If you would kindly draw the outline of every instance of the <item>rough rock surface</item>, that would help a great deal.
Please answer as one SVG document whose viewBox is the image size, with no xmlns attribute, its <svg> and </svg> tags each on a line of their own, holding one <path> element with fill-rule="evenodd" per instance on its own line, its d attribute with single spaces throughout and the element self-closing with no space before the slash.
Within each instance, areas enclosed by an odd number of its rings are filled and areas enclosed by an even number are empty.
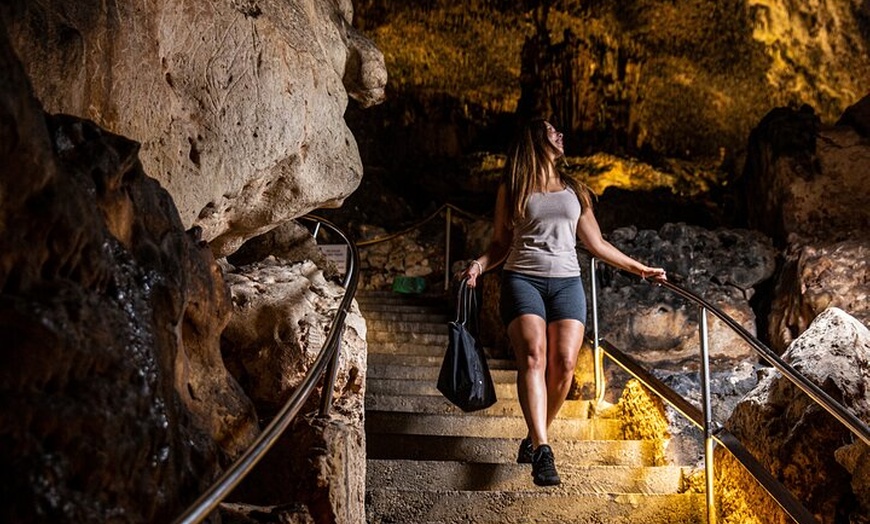
<svg viewBox="0 0 870 524">
<path fill-rule="evenodd" d="M 419 5 L 380 1 L 357 2 L 357 16 L 386 54 L 394 96 L 379 110 L 387 117 L 374 122 L 359 117 L 353 128 L 366 130 L 367 140 L 361 146 L 366 164 L 390 167 L 398 161 L 397 177 L 425 169 L 428 165 L 464 154 L 480 143 L 493 152 L 507 144 L 514 109 L 539 109 L 565 131 L 569 155 L 603 151 L 641 151 L 669 157 L 723 159 L 729 165 L 741 164 L 748 132 L 771 107 L 807 103 L 815 107 L 825 122 L 834 122 L 845 108 L 865 95 L 870 79 L 870 34 L 866 2 L 855 0 L 728 0 L 712 3 L 695 0 L 608 2 L 491 2 L 479 0 L 438 0 Z"/>
<path fill-rule="evenodd" d="M 781 352 L 827 307 L 837 307 L 846 311 L 866 326 L 870 326 L 870 240 L 870 234 L 863 232 L 860 238 L 833 243 L 819 241 L 791 244 L 785 254 L 784 266 L 776 288 L 770 314 L 769 337 L 773 348 Z"/>
<path fill-rule="evenodd" d="M 870 216 L 866 211 L 870 205 L 870 191 L 866 190 L 866 166 L 870 164 L 870 141 L 850 125 L 823 126 L 811 108 L 805 106 L 800 109 L 778 108 L 767 114 L 749 136 L 749 153 L 741 182 L 746 186 L 746 208 L 750 226 L 768 234 L 780 245 L 790 241 L 791 235 L 836 241 L 854 237 L 870 229 Z"/>
<path fill-rule="evenodd" d="M 771 472 L 824 523 L 849 522 L 849 518 L 870 515 L 866 490 L 868 480 L 860 474 L 866 471 L 870 449 L 778 372 L 771 370 L 762 377 L 758 385 L 736 408 L 726 425 Z M 828 308 L 817 317 L 805 332 L 792 343 L 782 358 L 799 372 L 862 420 L 870 420 L 870 335 L 866 327 L 838 308 Z M 761 514 L 770 504 L 762 503 L 762 495 L 755 493 L 748 504 Z M 752 493 L 753 480 L 749 479 L 743 486 Z M 761 522 L 779 522 L 772 518 L 761 518 Z M 731 470 L 729 474 L 739 476 L 739 471 Z"/>
<path fill-rule="evenodd" d="M 258 432 L 252 405 L 221 363 L 218 338 L 230 312 L 229 296 L 215 260 L 195 229 L 185 231 L 170 197 L 156 181 L 146 176 L 137 157 L 138 144 L 72 116 L 47 117 L 31 94 L 23 70 L 0 27 L 0 162 L 4 167 L 0 174 L 0 339 L 5 340 L 0 375 L 0 394 L 4 403 L 0 418 L 0 490 L 3 494 L 0 517 L 3 522 L 153 522 L 173 520 L 216 477 L 221 460 L 233 458 Z"/>
<path fill-rule="evenodd" d="M 608 236 L 611 243 L 627 254 L 650 265 L 665 267 L 671 280 L 693 291 L 732 317 L 751 333 L 755 334 L 755 316 L 749 303 L 757 286 L 774 275 L 776 253 L 768 238 L 751 230 L 712 230 L 681 224 L 669 224 L 657 231 L 620 228 Z M 609 271 L 605 268 L 602 272 L 603 280 L 599 285 L 599 319 L 602 335 L 618 347 L 631 350 L 632 355 L 640 361 L 674 370 L 698 369 L 699 342 L 697 306 L 638 279 Z M 708 313 L 710 352 L 715 364 L 729 367 L 751 356 L 753 351 L 717 318 Z"/>
<path fill-rule="evenodd" d="M 228 270 L 227 277 L 233 299 L 234 313 L 223 335 L 222 349 L 227 365 L 256 404 L 259 416 L 269 419 L 301 384 L 327 338 L 328 330 L 345 290 L 339 285 L 324 278 L 322 271 L 309 260 L 295 263 L 271 256 L 258 262 Z M 312 416 L 299 417 L 233 496 L 248 503 L 275 505 L 297 502 L 305 503 L 316 522 L 364 522 L 365 464 L 364 393 L 366 362 L 365 323 L 355 305 L 346 319 L 346 328 L 341 339 L 341 354 L 335 382 L 331 415 L 325 419 Z M 316 393 L 301 410 L 302 414 L 317 411 L 321 395 Z"/>
<path fill-rule="evenodd" d="M 315 208 L 337 206 L 357 187 L 363 172 L 355 140 L 343 120 L 348 94 L 367 106 L 381 101 L 387 73 L 380 52 L 351 26 L 352 8 L 350 0 L 185 1 L 161 0 L 151 2 L 83 0 L 79 2 L 14 0 L 2 10 L 12 41 L 46 110 L 90 118 L 103 127 L 142 143 L 142 166 L 172 194 L 185 226 L 198 225 L 218 258 L 233 252 L 245 240 Z"/>
<path fill-rule="evenodd" d="M 870 101 L 870 96 L 848 109 L 836 126 L 823 126 L 810 108 L 797 110 L 782 108 L 770 112 L 750 135 L 750 152 L 741 184 L 745 189 L 745 204 L 750 224 L 772 236 L 778 244 L 786 246 L 783 267 L 779 275 L 769 320 L 768 334 L 773 348 L 781 352 L 805 329 L 821 311 L 830 306 L 840 307 L 867 325 L 870 319 L 866 298 L 870 292 L 870 268 L 867 261 L 870 244 L 870 193 L 867 189 L 867 167 L 870 163 L 870 142 L 866 135 L 870 122 L 866 108 Z"/>
</svg>

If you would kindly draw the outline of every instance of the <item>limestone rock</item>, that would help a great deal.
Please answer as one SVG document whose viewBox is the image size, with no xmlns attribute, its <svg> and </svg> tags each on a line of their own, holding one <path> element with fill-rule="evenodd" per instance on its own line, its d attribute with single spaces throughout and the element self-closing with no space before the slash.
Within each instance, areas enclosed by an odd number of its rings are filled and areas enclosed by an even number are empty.
<svg viewBox="0 0 870 524">
<path fill-rule="evenodd" d="M 711 230 L 683 224 L 668 224 L 657 231 L 623 228 L 615 230 L 609 237 L 611 243 L 627 254 L 650 265 L 665 267 L 671 280 L 693 291 L 732 317 L 751 333 L 755 333 L 755 315 L 749 303 L 755 287 L 773 275 L 776 253 L 769 239 L 756 232 L 745 230 Z M 619 347 L 628 350 L 640 361 L 674 370 L 698 368 L 699 357 L 698 307 L 677 296 L 641 281 L 604 268 L 599 286 L 599 320 L 602 336 Z M 716 317 L 708 313 L 710 353 L 717 365 L 729 367 L 754 355 L 754 351 Z"/>
<path fill-rule="evenodd" d="M 223 354 L 228 366 L 256 405 L 259 415 L 269 419 L 288 399 L 301 383 L 327 339 L 328 330 L 345 289 L 325 279 L 321 270 L 309 260 L 294 263 L 270 256 L 256 263 L 228 269 L 227 278 L 234 302 L 234 313 L 223 335 Z M 331 416 L 324 420 L 317 417 L 298 417 L 235 495 L 245 502 L 266 505 L 300 502 L 307 505 L 312 514 L 331 522 L 362 522 L 364 518 L 365 449 L 363 406 L 366 363 L 365 322 L 355 305 L 346 320 L 334 390 L 327 393 L 334 397 Z M 299 413 L 309 413 L 318 410 L 322 393 L 315 393 Z"/>
<path fill-rule="evenodd" d="M 137 157 L 138 144 L 73 116 L 46 117 L 30 93 L 22 66 L 16 59 L 0 26 L 0 161 L 4 167 L 0 175 L 0 337 L 4 342 L 0 375 L 0 394 L 5 401 L 0 417 L 0 489 L 4 494 L 0 520 L 7 522 L 109 522 L 120 517 L 132 522 L 171 521 L 216 478 L 221 461 L 232 460 L 257 434 L 253 407 L 221 363 L 217 339 L 229 313 L 229 297 L 212 254 L 193 229 L 185 232 L 169 194 L 144 173 Z"/>
<path fill-rule="evenodd" d="M 382 100 L 386 74 L 381 53 L 351 27 L 351 0 L 220 1 L 196 0 L 181 3 L 169 0 L 143 3 L 124 0 L 107 4 L 98 0 L 75 2 L 13 0 L 3 11 L 3 19 L 40 100 L 50 112 L 62 112 L 91 119 L 103 127 L 140 142 L 143 167 L 171 193 L 185 226 L 198 225 L 218 257 L 233 253 L 245 240 L 315 208 L 339 205 L 360 183 L 362 167 L 355 140 L 343 120 L 348 92 L 367 106 Z"/>
<path fill-rule="evenodd" d="M 855 449 L 846 443 L 857 442 L 848 429 L 817 405 L 777 371 L 770 371 L 763 376 L 756 387 L 736 408 L 726 425 L 775 476 L 783 481 L 790 491 L 826 524 L 868 514 L 866 493 L 853 492 L 853 486 L 866 488 L 866 479 L 851 476 L 850 471 L 857 473 L 866 470 L 867 449 Z M 870 420 L 870 398 L 866 385 L 870 379 L 870 330 L 840 309 L 832 307 L 821 313 L 801 336 L 792 343 L 782 358 L 793 367 L 862 420 Z M 761 510 L 765 504 L 756 504 Z"/>
<path fill-rule="evenodd" d="M 858 238 L 831 243 L 824 240 L 811 240 L 797 241 L 786 249 L 784 264 L 774 295 L 769 322 L 769 337 L 772 348 L 780 352 L 808 327 L 815 317 L 828 307 L 838 307 L 870 327 L 870 237 L 865 233 Z"/>
<path fill-rule="evenodd" d="M 792 235 L 838 241 L 870 229 L 870 216 L 866 211 L 870 205 L 870 193 L 866 189 L 866 167 L 870 162 L 870 142 L 855 129 L 848 126 L 823 127 L 811 108 L 805 106 L 799 110 L 778 108 L 770 112 L 753 131 L 750 137 L 750 149 L 742 182 L 746 188 L 746 208 L 750 225 L 772 236 L 779 245 L 784 244 Z"/>
<path fill-rule="evenodd" d="M 867 250 L 870 245 L 870 213 L 870 195 L 866 182 L 866 166 L 870 164 L 870 142 L 861 133 L 870 126 L 864 107 L 870 102 L 869 96 L 847 112 L 836 127 L 822 126 L 817 116 L 807 107 L 797 110 L 780 108 L 770 112 L 750 135 L 750 152 L 743 178 L 749 223 L 772 236 L 778 244 L 786 246 L 784 265 L 779 277 L 769 321 L 769 335 L 773 348 L 782 351 L 827 306 L 841 307 L 863 322 L 868 322 L 867 300 L 868 286 Z"/>
</svg>

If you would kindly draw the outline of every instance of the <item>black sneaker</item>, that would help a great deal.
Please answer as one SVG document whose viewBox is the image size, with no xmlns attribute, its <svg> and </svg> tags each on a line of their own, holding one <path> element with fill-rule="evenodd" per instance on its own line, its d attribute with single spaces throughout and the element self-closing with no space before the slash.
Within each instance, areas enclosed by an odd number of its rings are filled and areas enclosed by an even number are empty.
<svg viewBox="0 0 870 524">
<path fill-rule="evenodd" d="M 524 464 L 530 464 L 533 462 L 533 458 L 534 450 L 531 438 L 527 437 L 521 441 L 518 453 L 517 459 L 517 463 Z"/>
<path fill-rule="evenodd" d="M 533 467 L 532 474 L 534 483 L 539 486 L 553 486 L 561 484 L 561 480 L 556 470 L 554 456 L 552 451 L 549 445 L 542 444 L 535 450 L 532 463 Z"/>
</svg>

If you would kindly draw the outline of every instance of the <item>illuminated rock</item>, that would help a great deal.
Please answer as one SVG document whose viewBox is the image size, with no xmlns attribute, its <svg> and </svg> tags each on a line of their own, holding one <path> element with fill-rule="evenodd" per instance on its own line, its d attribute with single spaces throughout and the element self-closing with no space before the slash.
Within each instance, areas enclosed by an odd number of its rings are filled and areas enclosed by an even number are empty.
<svg viewBox="0 0 870 524">
<path fill-rule="evenodd" d="M 867 493 L 853 492 L 853 488 L 866 489 L 866 478 L 852 477 L 866 471 L 869 450 L 841 424 L 816 404 L 777 371 L 770 370 L 762 376 L 757 387 L 746 396 L 735 409 L 726 426 L 779 480 L 825 524 L 849 520 L 849 516 L 868 515 Z M 870 399 L 866 386 L 870 379 L 870 331 L 858 321 L 840 309 L 831 307 L 821 313 L 801 336 L 794 340 L 782 358 L 799 372 L 862 420 L 870 420 Z M 747 478 L 744 488 L 755 502 L 748 505 L 763 513 L 772 504 L 762 502 L 765 496 L 757 493 L 757 483 Z M 740 476 L 740 472 L 734 469 L 728 475 Z M 769 518 L 762 518 L 762 522 L 776 522 Z"/>
<path fill-rule="evenodd" d="M 363 171 L 355 140 L 343 120 L 348 94 L 367 106 L 381 101 L 387 74 L 379 51 L 351 28 L 351 1 L 288 0 L 277 2 L 193 0 L 181 3 L 167 0 L 146 3 L 129 1 L 35 2 L 16 0 L 7 12 L 11 38 L 34 85 L 35 92 L 48 111 L 72 114 L 94 120 L 98 125 L 142 143 L 142 167 L 171 193 L 185 227 L 198 226 L 218 257 L 232 253 L 245 240 L 315 208 L 338 206 L 358 186 Z"/>
</svg>

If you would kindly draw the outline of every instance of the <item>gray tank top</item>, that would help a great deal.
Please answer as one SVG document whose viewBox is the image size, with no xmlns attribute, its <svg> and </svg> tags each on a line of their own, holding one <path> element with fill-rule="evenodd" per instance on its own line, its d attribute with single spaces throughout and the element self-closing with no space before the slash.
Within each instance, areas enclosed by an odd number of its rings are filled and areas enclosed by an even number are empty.
<svg viewBox="0 0 870 524">
<path fill-rule="evenodd" d="M 568 188 L 561 191 L 548 193 L 533 193 L 527 202 L 525 217 L 514 226 L 512 241 L 504 269 L 532 276 L 549 277 L 569 277 L 581 275 L 576 252 L 576 226 L 581 213 L 581 206 L 578 198 L 572 189 Z"/>
</svg>

